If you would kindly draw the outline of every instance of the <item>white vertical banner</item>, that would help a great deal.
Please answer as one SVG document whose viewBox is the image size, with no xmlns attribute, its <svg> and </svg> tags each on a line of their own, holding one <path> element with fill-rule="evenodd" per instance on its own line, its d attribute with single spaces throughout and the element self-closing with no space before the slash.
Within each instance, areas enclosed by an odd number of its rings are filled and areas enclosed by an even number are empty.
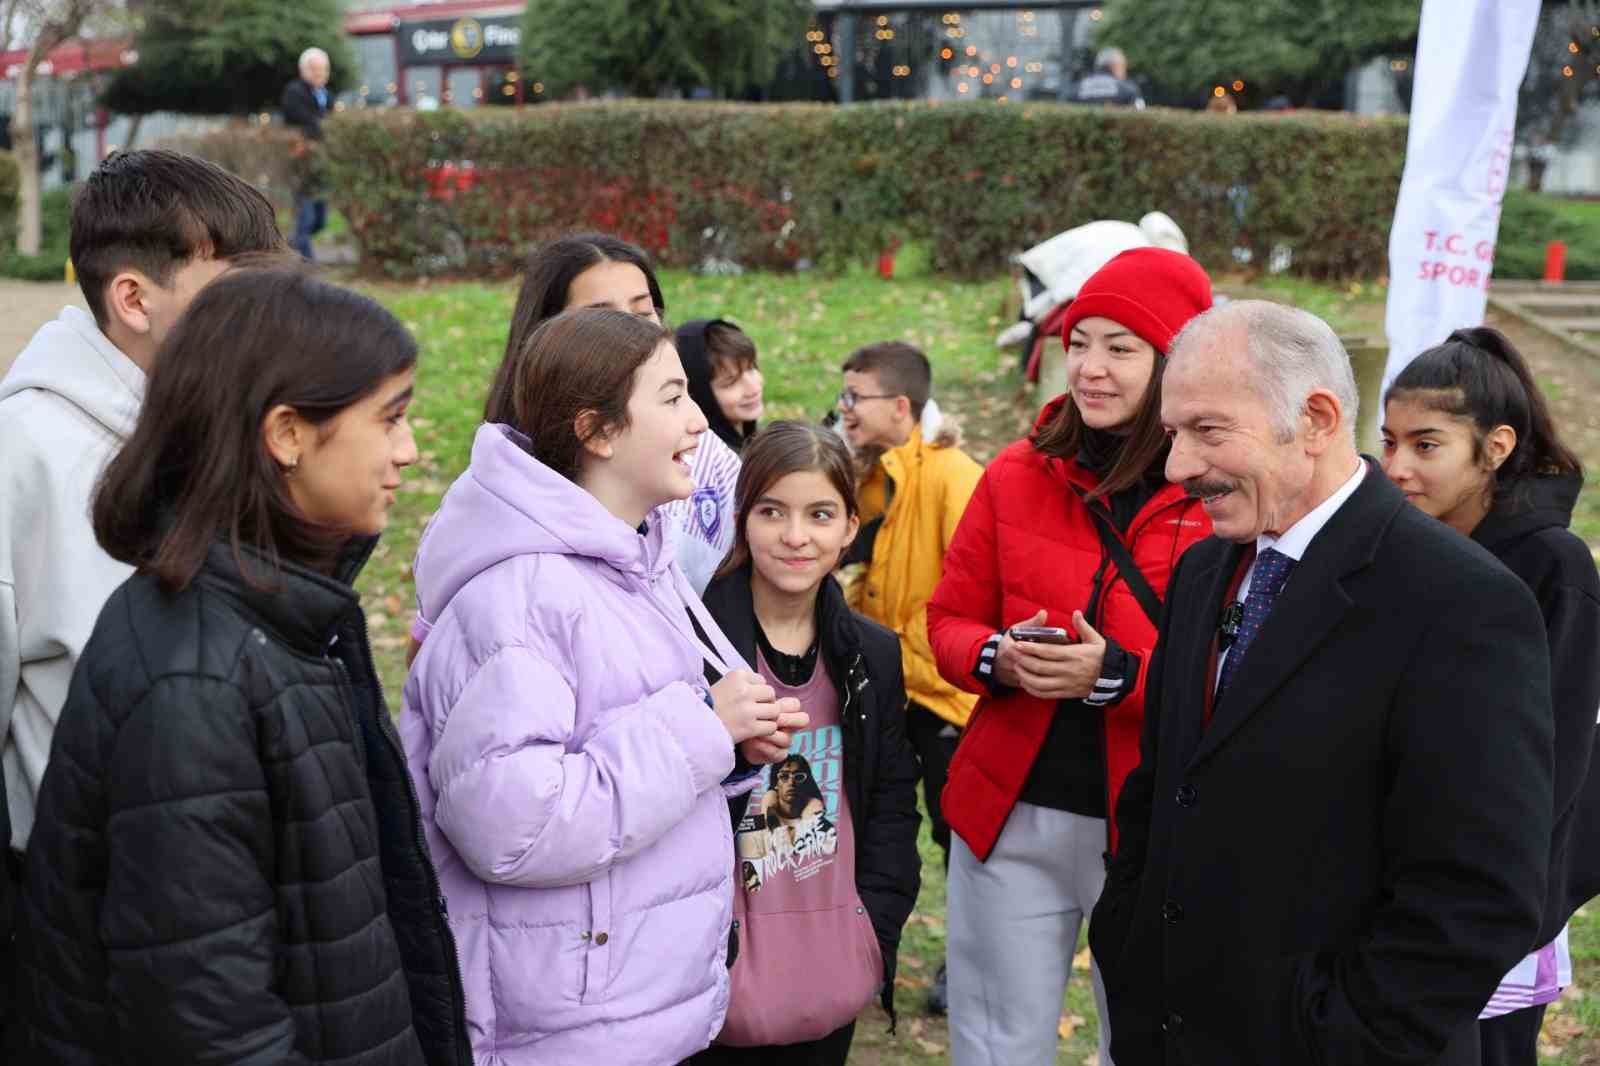
<svg viewBox="0 0 1600 1066">
<path fill-rule="evenodd" d="M 1519 88 L 1526 72 L 1541 5 L 1539 0 L 1423 0 L 1405 166 L 1389 244 L 1390 278 L 1386 317 L 1389 350 L 1383 388 L 1419 353 L 1444 341 L 1451 330 L 1483 324 L 1502 202 L 1510 171 Z"/>
</svg>

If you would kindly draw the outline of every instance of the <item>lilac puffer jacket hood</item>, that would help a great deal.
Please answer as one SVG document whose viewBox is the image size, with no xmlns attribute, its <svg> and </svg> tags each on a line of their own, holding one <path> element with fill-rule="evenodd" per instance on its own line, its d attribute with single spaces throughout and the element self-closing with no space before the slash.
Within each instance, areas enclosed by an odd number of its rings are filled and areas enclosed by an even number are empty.
<svg viewBox="0 0 1600 1066">
<path fill-rule="evenodd" d="M 609 513 L 593 496 L 535 460 L 506 426 L 483 425 L 476 435 L 469 467 L 451 487 L 423 540 L 415 565 L 419 601 L 433 625 L 405 684 L 401 731 L 461 957 L 469 1023 L 477 1066 L 676 1063 L 707 1046 L 721 1027 L 726 1007 L 734 848 L 723 783 L 735 766 L 732 740 L 705 700 L 702 664 L 747 668 L 692 596 L 654 514 L 644 535 Z M 693 608 L 713 645 L 706 657 L 689 619 Z"/>
</svg>

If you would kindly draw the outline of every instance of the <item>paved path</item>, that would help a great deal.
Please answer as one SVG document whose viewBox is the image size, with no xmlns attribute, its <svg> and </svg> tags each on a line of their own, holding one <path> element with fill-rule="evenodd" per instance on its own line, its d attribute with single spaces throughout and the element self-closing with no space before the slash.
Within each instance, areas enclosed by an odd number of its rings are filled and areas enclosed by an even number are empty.
<svg viewBox="0 0 1600 1066">
<path fill-rule="evenodd" d="M 1553 285 L 1536 282 L 1495 282 L 1489 294 L 1491 306 L 1556 336 L 1593 357 L 1600 357 L 1600 282 L 1567 282 Z"/>
<path fill-rule="evenodd" d="M 15 358 L 40 326 L 56 316 L 65 304 L 86 307 L 78 286 L 59 283 L 33 283 L 0 279 L 0 376 L 6 372 Z"/>
</svg>

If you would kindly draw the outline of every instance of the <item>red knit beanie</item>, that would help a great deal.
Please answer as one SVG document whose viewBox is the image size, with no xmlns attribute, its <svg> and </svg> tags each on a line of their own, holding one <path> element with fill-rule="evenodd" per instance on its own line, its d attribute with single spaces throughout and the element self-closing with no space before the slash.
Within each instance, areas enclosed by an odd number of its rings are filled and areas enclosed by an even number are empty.
<svg viewBox="0 0 1600 1066">
<path fill-rule="evenodd" d="M 1193 318 L 1212 306 L 1212 290 L 1208 276 L 1199 264 L 1188 255 L 1156 247 L 1143 247 L 1122 251 L 1085 282 L 1069 306 L 1062 328 L 1063 347 L 1068 346 L 1073 325 L 1088 317 L 1105 317 L 1131 330 L 1164 355 L 1169 351 L 1173 338 Z"/>
</svg>

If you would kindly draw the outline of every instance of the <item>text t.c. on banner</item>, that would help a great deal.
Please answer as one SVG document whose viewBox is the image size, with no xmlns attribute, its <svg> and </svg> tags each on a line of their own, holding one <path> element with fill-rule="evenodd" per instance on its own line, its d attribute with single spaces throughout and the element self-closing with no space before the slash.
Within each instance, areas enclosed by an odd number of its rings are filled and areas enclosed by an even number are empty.
<svg viewBox="0 0 1600 1066">
<path fill-rule="evenodd" d="M 1525 74 L 1540 11 L 1540 0 L 1423 0 L 1405 167 L 1390 239 L 1390 281 L 1386 317 L 1389 352 L 1383 388 L 1419 353 L 1445 340 L 1451 330 L 1483 324 L 1502 201 L 1510 171 L 1519 87 Z"/>
</svg>

